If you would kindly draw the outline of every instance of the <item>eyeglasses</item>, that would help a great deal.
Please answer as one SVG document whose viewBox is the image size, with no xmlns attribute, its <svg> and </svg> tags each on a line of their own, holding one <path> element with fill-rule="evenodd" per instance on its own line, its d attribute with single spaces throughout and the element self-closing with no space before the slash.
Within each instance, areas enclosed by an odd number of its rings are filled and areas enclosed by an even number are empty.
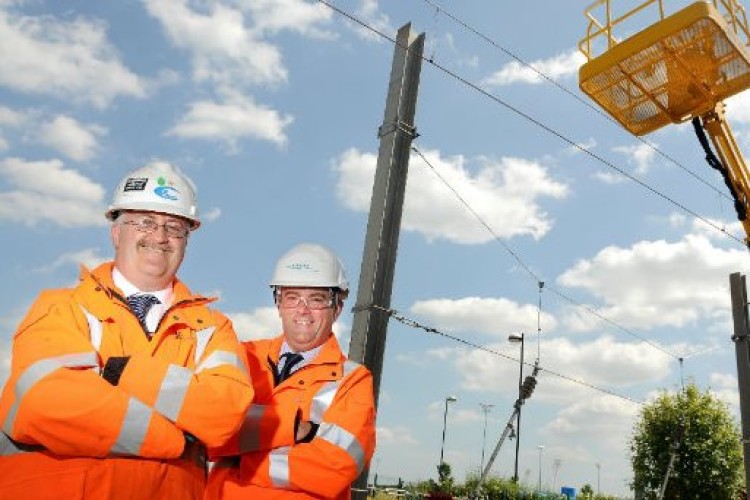
<svg viewBox="0 0 750 500">
<path fill-rule="evenodd" d="M 175 238 L 185 238 L 189 232 L 189 228 L 183 223 L 175 221 L 169 221 L 163 224 L 158 224 L 154 219 L 146 217 L 122 222 L 122 224 L 131 225 L 135 227 L 140 232 L 149 233 L 153 233 L 158 230 L 159 227 L 164 227 L 167 236 Z"/>
<path fill-rule="evenodd" d="M 302 303 L 311 310 L 320 310 L 329 308 L 333 306 L 334 299 L 331 295 L 323 294 L 318 294 L 306 297 L 300 295 L 295 293 L 280 293 L 279 304 L 281 308 L 298 308 Z"/>
</svg>

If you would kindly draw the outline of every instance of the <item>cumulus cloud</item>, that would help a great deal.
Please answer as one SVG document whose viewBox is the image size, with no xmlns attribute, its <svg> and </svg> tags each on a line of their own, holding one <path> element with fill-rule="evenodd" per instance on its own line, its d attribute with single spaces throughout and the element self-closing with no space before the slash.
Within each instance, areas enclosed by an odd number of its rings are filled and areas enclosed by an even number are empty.
<svg viewBox="0 0 750 500">
<path fill-rule="evenodd" d="M 593 258 L 582 260 L 556 278 L 559 285 L 570 287 L 583 288 L 606 304 L 592 308 L 605 317 L 620 324 L 638 328 L 654 328 L 660 326 L 679 327 L 694 323 L 703 317 L 727 316 L 728 281 L 726 277 L 737 269 L 747 267 L 747 252 L 739 249 L 722 249 L 715 246 L 706 236 L 691 234 L 674 243 L 663 241 L 641 241 L 628 248 L 609 246 L 598 252 Z M 590 330 L 598 325 L 592 315 L 566 317 L 567 328 L 583 331 Z"/>
<path fill-rule="evenodd" d="M 429 322 L 438 325 L 441 330 L 452 331 L 474 331 L 504 338 L 511 332 L 535 331 L 538 320 L 538 306 L 528 304 L 522 305 L 503 298 L 466 297 L 459 299 L 437 299 L 418 301 L 410 308 L 411 312 L 426 318 Z M 548 330 L 554 330 L 556 326 L 556 320 L 550 315 L 542 312 L 542 320 Z"/>
<path fill-rule="evenodd" d="M 254 29 L 264 33 L 276 33 L 284 30 L 296 32 L 308 36 L 320 38 L 333 38 L 333 33 L 323 30 L 320 25 L 330 22 L 333 14 L 333 10 L 319 3 L 312 3 L 302 0 L 255 0 L 251 2 L 246 2 L 241 6 L 251 13 L 254 21 Z"/>
<path fill-rule="evenodd" d="M 196 81 L 212 83 L 233 88 L 241 85 L 256 84 L 275 84 L 285 82 L 287 78 L 287 71 L 282 62 L 279 49 L 261 38 L 259 33 L 252 30 L 248 20 L 240 9 L 217 3 L 213 3 L 202 12 L 191 9 L 186 0 L 145 0 L 148 13 L 160 21 L 170 40 L 175 46 L 190 51 L 192 59 L 193 77 Z M 289 12 L 289 10 L 280 9 L 273 12 Z"/>
<path fill-rule="evenodd" d="M 83 161 L 91 159 L 99 150 L 98 137 L 106 134 L 106 128 L 91 124 L 85 125 L 70 117 L 62 115 L 58 115 L 51 121 L 40 126 L 38 140 L 42 143 L 77 161 Z"/>
<path fill-rule="evenodd" d="M 587 384 L 607 389 L 629 386 L 661 379 L 669 374 L 673 358 L 644 342 L 620 342 L 607 334 L 593 340 L 575 343 L 566 338 L 542 339 L 541 347 L 544 357 L 535 398 L 546 401 L 567 404 L 585 395 L 590 395 L 592 390 Z M 455 367 L 462 381 L 462 388 L 471 391 L 490 391 L 509 396 L 517 393 L 519 349 L 505 342 L 486 346 L 495 353 L 480 349 L 466 350 L 454 350 L 448 359 Z M 526 335 L 527 348 L 538 341 L 532 336 Z M 531 361 L 527 358 L 524 362 L 529 366 L 524 370 L 528 375 L 531 371 Z M 490 388 L 487 384 L 487 380 L 497 381 Z"/>
<path fill-rule="evenodd" d="M 107 41 L 106 28 L 103 23 L 78 17 L 70 21 L 64 21 L 48 16 L 23 16 L 15 14 L 10 10 L 0 11 L 0 66 L 3 70 L 0 74 L 0 85 L 19 92 L 48 95 L 90 103 L 99 108 L 107 107 L 113 99 L 120 95 L 143 97 L 145 93 L 141 80 L 120 62 L 116 49 Z"/>
<path fill-rule="evenodd" d="M 231 150 L 235 150 L 238 146 L 238 141 L 243 138 L 253 138 L 268 141 L 281 146 L 285 145 L 288 140 L 284 130 L 293 120 L 290 116 L 284 115 L 268 107 L 256 104 L 252 99 L 236 95 L 222 102 L 208 101 L 193 102 L 181 120 L 166 134 L 186 138 L 196 138 L 222 142 L 226 143 Z"/>
<path fill-rule="evenodd" d="M 17 188 L 12 191 L 0 192 L 0 218 L 32 226 L 46 220 L 64 227 L 103 226 L 106 222 L 103 216 L 105 189 L 73 169 L 66 169 L 61 161 L 55 160 L 30 162 L 17 158 L 6 158 L 0 162 L 0 177 Z"/>
<path fill-rule="evenodd" d="M 486 86 L 502 86 L 516 83 L 535 84 L 543 83 L 545 79 L 541 74 L 545 75 L 553 80 L 557 80 L 577 73 L 580 66 L 586 61 L 585 56 L 576 49 L 557 55 L 549 59 L 533 61 L 528 66 L 513 60 L 491 75 L 483 79 L 481 83 Z"/>
<path fill-rule="evenodd" d="M 465 159 L 461 156 L 443 158 L 437 150 L 423 152 L 424 156 L 445 181 L 441 180 L 425 163 L 421 157 L 415 155 L 411 158 L 405 198 L 402 226 L 405 230 L 421 232 L 428 240 L 445 240 L 463 244 L 485 243 L 495 238 L 461 202 L 451 190 L 455 190 L 492 229 L 495 235 L 502 238 L 524 235 L 540 238 L 552 227 L 552 219 L 539 205 L 539 198 L 563 199 L 568 193 L 567 186 L 551 178 L 542 164 L 518 158 L 503 158 L 498 161 L 485 161 L 474 174 L 467 168 Z M 333 168 L 340 176 L 337 185 L 337 197 L 349 209 L 365 212 L 369 210 L 377 157 L 372 154 L 349 149 L 338 157 Z"/>
<path fill-rule="evenodd" d="M 653 164 L 653 160 L 656 154 L 656 150 L 651 145 L 643 143 L 639 143 L 631 146 L 620 146 L 613 148 L 613 151 L 626 154 L 628 163 L 635 166 L 634 173 L 641 175 L 648 173 Z"/>
<path fill-rule="evenodd" d="M 731 97 L 726 100 L 726 111 L 727 117 L 730 122 L 735 122 L 745 124 L 750 123 L 750 92 L 745 91 Z"/>
<path fill-rule="evenodd" d="M 48 273 L 68 265 L 78 266 L 83 265 L 90 269 L 92 269 L 103 263 L 112 259 L 112 255 L 102 255 L 99 248 L 87 248 L 79 251 L 66 253 L 62 254 L 51 263 L 33 270 L 35 272 L 44 273 Z"/>
</svg>

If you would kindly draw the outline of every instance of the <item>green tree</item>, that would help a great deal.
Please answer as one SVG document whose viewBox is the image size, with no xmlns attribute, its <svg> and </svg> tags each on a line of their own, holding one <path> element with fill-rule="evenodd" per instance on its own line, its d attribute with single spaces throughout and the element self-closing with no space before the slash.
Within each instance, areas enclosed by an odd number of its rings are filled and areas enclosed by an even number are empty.
<svg viewBox="0 0 750 500">
<path fill-rule="evenodd" d="M 593 497 L 593 493 L 594 493 L 593 489 L 591 485 L 587 483 L 582 488 L 581 486 L 580 493 L 581 497 L 585 499 Z"/>
<path fill-rule="evenodd" d="M 743 481 L 741 435 L 726 405 L 707 392 L 702 392 L 693 384 L 689 384 L 684 391 L 674 394 L 663 391 L 655 401 L 644 406 L 635 425 L 629 444 L 631 461 L 634 477 L 631 487 L 648 498 L 656 498 L 666 474 L 671 454 L 676 452 L 665 495 L 666 499 L 723 498 L 734 498 Z"/>
</svg>

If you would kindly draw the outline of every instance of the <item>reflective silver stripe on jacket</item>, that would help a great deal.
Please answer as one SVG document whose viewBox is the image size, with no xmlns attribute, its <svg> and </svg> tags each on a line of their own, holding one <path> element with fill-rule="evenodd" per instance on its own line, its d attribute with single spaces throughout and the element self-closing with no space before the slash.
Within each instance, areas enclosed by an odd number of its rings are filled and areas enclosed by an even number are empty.
<svg viewBox="0 0 750 500">
<path fill-rule="evenodd" d="M 206 369 L 215 368 L 222 365 L 229 365 L 237 368 L 247 376 L 248 374 L 245 366 L 234 352 L 217 350 L 207 356 L 205 360 L 196 368 L 195 373 L 198 373 Z"/>
<path fill-rule="evenodd" d="M 248 409 L 240 429 L 238 437 L 239 441 L 239 448 L 240 454 L 259 450 L 260 432 L 260 424 L 263 415 L 268 405 L 251 404 Z"/>
<path fill-rule="evenodd" d="M 355 436 L 343 428 L 337 425 L 328 423 L 323 423 L 319 428 L 316 436 L 338 447 L 347 453 L 357 465 L 358 474 L 364 469 L 365 457 L 364 451 Z"/>
<path fill-rule="evenodd" d="M 135 398 L 131 397 L 128 403 L 128 407 L 120 429 L 120 433 L 110 451 L 113 454 L 118 454 L 137 455 L 143 445 L 148 429 L 153 410 L 143 403 Z"/>
<path fill-rule="evenodd" d="M 194 362 L 195 366 L 199 365 L 208 343 L 213 335 L 216 327 L 210 327 L 200 330 L 195 333 L 196 341 L 196 347 L 195 351 Z"/>
<path fill-rule="evenodd" d="M 156 410 L 167 418 L 174 422 L 176 421 L 184 402 L 184 399 L 193 375 L 192 371 L 184 367 L 172 364 L 170 364 L 164 377 L 154 406 Z"/>
<path fill-rule="evenodd" d="M 100 350 L 103 338 L 103 329 L 100 321 L 92 314 L 82 306 L 80 306 L 86 318 L 89 328 L 89 332 L 90 340 L 94 348 L 97 352 Z"/>
<path fill-rule="evenodd" d="M 16 454 L 25 453 L 36 451 L 42 451 L 44 448 L 38 445 L 29 445 L 15 442 L 8 437 L 4 432 L 0 432 L 0 456 L 8 456 Z"/>
<path fill-rule="evenodd" d="M 330 407 L 341 384 L 341 382 L 360 366 L 361 364 L 348 360 L 343 364 L 343 374 L 341 379 L 334 381 L 328 382 L 321 387 L 313 398 L 310 411 L 310 421 L 320 424 L 322 422 L 324 414 Z"/>
<path fill-rule="evenodd" d="M 82 368 L 87 369 L 98 365 L 98 355 L 94 352 L 87 352 L 83 353 L 68 354 L 39 360 L 30 365 L 26 369 L 19 377 L 15 385 L 15 400 L 11 408 L 3 425 L 3 430 L 11 434 L 20 402 L 28 391 L 38 382 L 51 373 L 60 368 Z"/>
<path fill-rule="evenodd" d="M 357 362 L 346 360 L 343 366 L 343 374 L 341 379 L 324 383 L 311 401 L 310 421 L 321 424 L 316 437 L 322 437 L 321 432 L 327 434 L 324 439 L 341 448 L 351 456 L 360 471 L 364 465 L 364 452 L 354 436 L 334 424 L 322 423 L 323 416 L 330 407 L 342 382 L 355 370 L 361 366 Z M 288 460 L 289 448 L 278 448 L 278 450 L 286 450 L 282 456 L 274 457 L 275 450 L 271 452 L 269 474 L 275 486 L 279 483 L 279 488 L 289 484 L 289 464 Z M 253 439 L 251 435 L 248 440 Z M 250 427 L 249 431 L 254 430 Z"/>
<path fill-rule="evenodd" d="M 270 462 L 269 473 L 270 479 L 274 487 L 279 488 L 287 488 L 290 486 L 289 477 L 289 460 L 288 462 L 290 447 L 286 446 L 272 450 L 269 455 Z"/>
</svg>

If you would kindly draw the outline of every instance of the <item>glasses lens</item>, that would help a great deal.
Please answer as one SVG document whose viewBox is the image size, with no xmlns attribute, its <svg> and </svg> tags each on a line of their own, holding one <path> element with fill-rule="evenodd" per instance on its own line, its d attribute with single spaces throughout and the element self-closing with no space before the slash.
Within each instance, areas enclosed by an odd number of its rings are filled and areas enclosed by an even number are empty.
<svg viewBox="0 0 750 500">
<path fill-rule="evenodd" d="M 190 229 L 186 225 L 179 222 L 168 222 L 164 224 L 159 224 L 153 219 L 147 217 L 143 217 L 132 221 L 127 221 L 123 223 L 126 224 L 133 225 L 138 231 L 146 233 L 153 233 L 160 227 L 164 227 L 166 232 L 169 237 L 182 238 L 186 237 Z"/>
<path fill-rule="evenodd" d="M 282 308 L 296 308 L 303 304 L 309 309 L 314 310 L 327 309 L 331 304 L 331 300 L 330 296 L 324 295 L 314 295 L 309 297 L 305 297 L 295 294 L 282 294 L 281 297 L 280 304 Z"/>
</svg>

